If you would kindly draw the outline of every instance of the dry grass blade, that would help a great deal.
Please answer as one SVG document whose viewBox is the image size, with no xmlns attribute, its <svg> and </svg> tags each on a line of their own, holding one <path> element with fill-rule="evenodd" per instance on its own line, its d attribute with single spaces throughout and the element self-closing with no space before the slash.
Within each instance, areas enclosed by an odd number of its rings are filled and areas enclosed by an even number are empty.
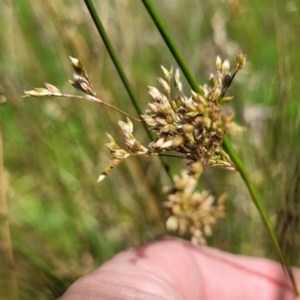
<svg viewBox="0 0 300 300">
<path fill-rule="evenodd" d="M 2 252 L 5 259 L 4 263 L 1 267 L 1 272 L 7 272 L 4 281 L 1 282 L 4 290 L 1 292 L 2 296 L 7 295 L 10 299 L 15 300 L 19 300 L 18 291 L 18 284 L 13 252 L 12 243 L 10 233 L 10 229 L 8 207 L 7 201 L 8 183 L 8 177 L 6 173 L 4 168 L 3 151 L 3 140 L 1 118 L 0 119 L 0 234 L 0 242 L 2 246 L 0 252 Z M 5 287 L 5 282 L 7 279 L 7 284 Z"/>
</svg>

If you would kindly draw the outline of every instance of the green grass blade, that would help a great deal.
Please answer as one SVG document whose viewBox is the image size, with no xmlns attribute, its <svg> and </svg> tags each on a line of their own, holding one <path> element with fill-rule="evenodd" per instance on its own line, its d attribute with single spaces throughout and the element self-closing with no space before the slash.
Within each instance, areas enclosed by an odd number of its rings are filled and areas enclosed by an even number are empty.
<svg viewBox="0 0 300 300">
<path fill-rule="evenodd" d="M 290 266 L 288 265 L 279 245 L 277 238 L 270 222 L 262 206 L 261 202 L 257 193 L 253 185 L 244 165 L 236 152 L 232 146 L 230 141 L 227 136 L 224 139 L 224 148 L 230 157 L 237 167 L 239 172 L 245 183 L 248 189 L 252 199 L 259 212 L 265 226 L 269 234 L 274 247 L 280 261 L 286 268 L 294 288 L 294 290 L 297 295 L 299 294 L 292 271 Z M 198 93 L 202 93 L 202 92 L 196 80 L 189 69 L 180 52 L 172 38 L 168 32 L 162 20 L 158 14 L 151 0 L 141 0 L 159 31 L 181 69 L 190 85 L 194 91 Z"/>
<path fill-rule="evenodd" d="M 224 150 L 229 153 L 231 158 L 234 162 L 238 169 L 240 174 L 244 181 L 255 205 L 260 214 L 262 220 L 272 241 L 278 257 L 280 261 L 286 268 L 288 274 L 293 285 L 296 295 L 299 295 L 299 293 L 293 274 L 291 267 L 288 263 L 281 249 L 271 223 L 262 205 L 258 195 L 252 183 L 249 175 L 246 170 L 244 165 L 234 149 L 231 144 L 227 136 L 225 136 L 224 141 Z"/>
<path fill-rule="evenodd" d="M 92 0 L 84 0 L 96 27 L 101 37 L 110 56 L 115 66 L 123 84 L 135 108 L 139 115 L 142 115 L 143 113 L 138 104 L 138 100 L 134 93 L 132 88 L 120 62 L 114 49 L 108 37 L 100 19 Z M 163 166 L 171 181 L 172 179 L 168 166 L 164 163 L 161 157 L 160 158 L 161 162 Z M 144 128 L 150 140 L 154 140 L 149 131 L 145 122 L 142 122 Z"/>
<path fill-rule="evenodd" d="M 124 71 L 115 51 L 108 37 L 101 21 L 98 15 L 95 7 L 92 0 L 84 0 L 85 3 L 88 9 L 96 27 L 101 37 L 110 56 L 115 66 L 124 86 L 127 92 L 130 97 L 135 108 L 139 115 L 141 115 L 142 111 L 138 104 L 137 98 L 135 96 L 128 79 Z M 149 132 L 144 122 L 143 124 L 149 135 Z"/>
<path fill-rule="evenodd" d="M 143 0 L 142 1 L 151 17 L 157 28 L 161 34 L 163 38 L 169 49 L 173 55 L 190 85 L 194 91 L 201 94 L 203 93 L 199 86 L 198 82 L 196 81 L 179 50 L 168 31 L 167 32 L 166 28 L 158 14 L 154 6 L 151 1 Z"/>
</svg>

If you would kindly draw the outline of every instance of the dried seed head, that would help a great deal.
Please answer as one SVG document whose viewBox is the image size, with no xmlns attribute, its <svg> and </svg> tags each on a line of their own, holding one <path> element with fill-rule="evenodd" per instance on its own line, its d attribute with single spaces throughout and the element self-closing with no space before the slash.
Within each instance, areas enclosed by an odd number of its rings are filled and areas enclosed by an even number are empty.
<svg viewBox="0 0 300 300">
<path fill-rule="evenodd" d="M 33 97 L 50 96 L 61 96 L 61 93 L 58 88 L 53 85 L 46 83 L 45 84 L 46 88 L 35 88 L 35 90 L 25 91 L 25 96 L 23 97 Z"/>
<path fill-rule="evenodd" d="M 96 94 L 92 87 L 91 83 L 89 82 L 87 78 L 77 74 L 74 74 L 73 77 L 74 77 L 74 81 L 69 81 L 73 87 L 79 90 L 92 96 L 96 96 Z"/>
<path fill-rule="evenodd" d="M 226 59 L 223 63 L 221 69 L 222 74 L 224 75 L 228 73 L 230 68 L 230 64 L 229 60 Z"/>
<path fill-rule="evenodd" d="M 76 73 L 72 76 L 74 77 L 74 81 L 70 81 L 73 87 L 79 90 L 92 96 L 96 96 L 96 92 L 93 89 L 92 85 L 84 68 L 83 65 L 80 60 L 76 58 L 70 57 L 71 63 L 72 66 L 75 72 Z"/>
<path fill-rule="evenodd" d="M 165 67 L 161 66 L 162 71 L 165 79 L 166 79 L 169 84 L 170 84 L 171 79 L 173 74 L 173 68 L 172 68 L 168 71 Z"/>
<path fill-rule="evenodd" d="M 132 123 L 119 122 L 120 128 L 126 144 L 129 150 L 130 155 L 136 154 L 147 155 L 158 155 L 162 152 L 171 151 L 177 152 L 181 158 L 185 159 L 190 170 L 188 174 L 195 178 L 199 177 L 204 167 L 213 166 L 234 170 L 235 167 L 226 153 L 223 151 L 222 146 L 224 135 L 230 131 L 238 131 L 238 127 L 232 122 L 232 116 L 221 108 L 222 104 L 231 100 L 231 97 L 223 98 L 236 73 L 231 76 L 229 72 L 230 65 L 228 60 L 223 61 L 217 56 L 216 64 L 217 74 L 210 76 L 210 85 L 206 85 L 200 86 L 200 94 L 192 91 L 190 97 L 186 96 L 182 89 L 179 70 L 177 69 L 174 76 L 174 84 L 177 90 L 177 94 L 173 95 L 171 91 L 172 68 L 169 72 L 166 68 L 162 67 L 162 71 L 165 79 L 159 78 L 158 79 L 162 92 L 155 87 L 149 87 L 149 93 L 153 100 L 148 104 L 144 115 L 141 116 L 144 122 L 148 124 L 151 130 L 157 134 L 157 139 L 148 145 L 148 150 L 137 141 L 133 134 Z M 182 222 L 177 230 L 183 230 L 184 226 Z M 243 56 L 239 55 L 239 62 L 242 63 Z M 109 147 L 116 152 L 115 148 Z"/>
<path fill-rule="evenodd" d="M 150 86 L 148 86 L 148 90 L 149 88 L 148 92 L 154 100 L 158 101 L 159 103 L 162 100 L 163 96 L 159 91 L 157 88 Z"/>
<path fill-rule="evenodd" d="M 212 195 L 207 191 L 195 192 L 197 181 L 193 178 L 189 176 L 183 171 L 180 176 L 174 176 L 174 186 L 172 187 L 165 188 L 168 194 L 168 200 L 164 204 L 168 214 L 168 218 L 166 224 L 167 229 L 173 231 L 177 231 L 182 235 L 190 232 L 192 242 L 198 244 L 204 244 L 206 243 L 204 235 L 209 236 L 212 234 L 212 226 L 218 218 L 225 216 L 223 203 L 226 197 L 223 194 L 216 202 Z"/>
<path fill-rule="evenodd" d="M 194 125 L 190 124 L 184 124 L 182 127 L 182 131 L 185 133 L 192 133 L 194 130 Z"/>
<path fill-rule="evenodd" d="M 238 69 L 242 69 L 244 66 L 246 62 L 246 56 L 241 52 L 240 51 L 237 55 L 236 60 L 237 67 Z"/>
<path fill-rule="evenodd" d="M 88 79 L 88 77 L 86 73 L 82 63 L 79 59 L 71 57 L 69 57 L 71 61 L 71 64 L 76 74 L 87 79 Z"/>
<path fill-rule="evenodd" d="M 205 237 L 212 234 L 212 225 L 216 222 L 216 218 L 225 216 L 223 203 L 226 197 L 222 196 L 216 201 L 207 191 L 195 192 L 197 181 L 204 167 L 211 166 L 219 167 L 231 170 L 236 170 L 234 165 L 222 147 L 224 135 L 229 132 L 237 132 L 243 130 L 233 122 L 233 114 L 229 111 L 222 112 L 222 104 L 231 101 L 232 97 L 224 97 L 236 74 L 245 65 L 246 57 L 240 52 L 236 58 L 236 67 L 231 76 L 230 69 L 230 64 L 228 60 L 222 61 L 219 55 L 216 60 L 216 74 L 210 74 L 209 83 L 199 87 L 198 93 L 191 91 L 191 96 L 185 96 L 178 68 L 174 76 L 174 84 L 177 90 L 175 96 L 171 92 L 173 69 L 169 71 L 162 66 L 163 78 L 158 78 L 162 93 L 156 87 L 149 87 L 149 93 L 153 100 L 147 107 L 145 114 L 140 117 L 148 124 L 151 130 L 157 134 L 156 140 L 150 143 L 146 149 L 133 135 L 133 124 L 129 119 L 125 122 L 119 121 L 120 130 L 129 151 L 127 151 L 119 147 L 113 137 L 107 133 L 108 143 L 104 144 L 109 150 L 111 154 L 109 165 L 104 168 L 97 181 L 103 180 L 113 168 L 130 156 L 137 155 L 158 155 L 163 152 L 170 151 L 176 152 L 180 158 L 185 159 L 190 172 L 182 174 L 182 177 L 174 177 L 174 187 L 168 189 L 169 194 L 168 201 L 164 204 L 168 211 L 169 215 L 166 225 L 169 230 L 177 230 L 180 234 L 191 233 L 193 243 L 205 243 Z M 75 72 L 72 84 L 75 88 L 88 94 L 85 99 L 95 98 L 96 94 L 80 60 L 76 58 L 70 57 L 71 63 Z M 46 88 L 38 88 L 25 92 L 25 96 L 64 96 L 54 85 L 46 83 Z"/>
<path fill-rule="evenodd" d="M 175 87 L 180 91 L 182 91 L 182 84 L 180 80 L 180 76 L 179 69 L 176 69 L 175 74 L 174 80 L 175 84 Z"/>
<path fill-rule="evenodd" d="M 207 99 L 201 95 L 193 91 L 191 91 L 192 97 L 193 100 L 198 103 L 202 105 L 205 105 L 206 107 L 207 103 Z"/>
<path fill-rule="evenodd" d="M 211 73 L 209 76 L 209 81 L 210 85 L 212 88 L 216 87 L 217 83 L 217 78 L 215 78 L 215 76 Z"/>
<path fill-rule="evenodd" d="M 220 57 L 221 56 L 217 56 L 216 63 L 216 70 L 220 70 L 222 66 L 222 61 Z"/>
<path fill-rule="evenodd" d="M 176 231 L 178 228 L 178 219 L 174 216 L 173 215 L 169 217 L 166 222 L 166 228 L 170 231 Z"/>
<path fill-rule="evenodd" d="M 150 126 L 153 127 L 157 125 L 157 123 L 153 118 L 148 115 L 141 115 L 142 119 Z"/>
<path fill-rule="evenodd" d="M 77 69 L 75 70 L 79 70 L 79 71 L 83 69 L 83 66 L 80 60 L 76 58 L 74 58 L 70 56 L 69 58 L 70 58 L 72 66 L 75 68 Z"/>
<path fill-rule="evenodd" d="M 102 172 L 98 179 L 98 183 L 99 182 L 105 179 L 112 169 L 116 167 L 121 162 L 125 159 L 131 155 L 126 151 L 118 146 L 112 136 L 107 133 L 108 134 L 106 134 L 109 141 L 109 143 L 106 143 L 105 146 L 110 150 L 111 154 L 111 159 L 108 166 L 105 167 Z"/>
<path fill-rule="evenodd" d="M 158 78 L 159 83 L 164 92 L 168 94 L 170 93 L 170 87 L 168 83 L 163 79 L 162 78 Z"/>
<path fill-rule="evenodd" d="M 51 84 L 47 83 L 45 83 L 45 85 L 49 92 L 50 91 L 53 95 L 56 94 L 61 94 L 61 93 L 58 88 Z"/>
<path fill-rule="evenodd" d="M 220 88 L 216 88 L 213 93 L 212 99 L 215 101 L 219 99 L 221 95 L 221 93 L 222 93 Z"/>
<path fill-rule="evenodd" d="M 181 136 L 177 136 L 173 138 L 172 141 L 172 148 L 176 149 L 177 148 L 183 144 L 184 142 L 184 138 Z"/>
<path fill-rule="evenodd" d="M 148 152 L 148 149 L 140 144 L 136 139 L 133 134 L 133 125 L 130 119 L 128 117 L 127 119 L 127 123 L 123 122 L 124 121 L 119 121 L 118 123 L 119 127 L 120 125 L 121 133 L 130 152 L 130 153 L 139 154 L 144 154 Z"/>
</svg>

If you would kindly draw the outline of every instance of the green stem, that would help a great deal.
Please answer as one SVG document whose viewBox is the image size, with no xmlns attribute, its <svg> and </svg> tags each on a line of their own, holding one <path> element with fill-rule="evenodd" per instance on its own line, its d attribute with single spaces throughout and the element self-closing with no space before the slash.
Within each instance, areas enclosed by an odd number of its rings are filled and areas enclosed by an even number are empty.
<svg viewBox="0 0 300 300">
<path fill-rule="evenodd" d="M 94 6 L 93 1 L 89 0 L 84 0 L 85 3 L 88 9 L 96 27 L 101 37 L 110 56 L 115 66 L 123 84 L 135 108 L 139 115 L 143 114 L 143 113 L 138 105 L 138 102 L 136 97 L 135 96 L 128 79 L 117 56 L 115 51 L 108 37 L 101 21 Z M 148 132 L 149 137 L 152 141 L 152 139 L 146 126 L 147 125 L 143 123 L 147 132 Z"/>
<path fill-rule="evenodd" d="M 279 259 L 282 264 L 284 265 L 292 283 L 295 293 L 298 297 L 299 293 L 298 288 L 290 265 L 288 263 L 281 249 L 274 231 L 271 223 L 269 219 L 264 210 L 258 195 L 251 181 L 250 177 L 245 168 L 245 167 L 240 158 L 232 146 L 227 136 L 225 136 L 223 146 L 225 151 L 230 154 L 231 159 L 235 164 L 238 170 L 246 185 L 254 203 L 260 214 L 263 222 L 272 241 Z"/>
<path fill-rule="evenodd" d="M 142 115 L 143 113 L 138 105 L 138 101 L 129 82 L 120 62 L 112 45 L 108 37 L 100 19 L 97 12 L 92 0 L 84 0 L 85 3 L 88 9 L 96 27 L 101 37 L 110 56 L 115 66 L 123 84 L 135 108 L 139 115 Z M 163 166 L 171 181 L 173 180 L 168 167 L 160 158 Z M 146 123 L 142 122 L 144 128 L 151 142 L 153 139 L 150 132 L 147 127 Z"/>
<path fill-rule="evenodd" d="M 285 267 L 293 286 L 295 294 L 299 295 L 291 267 L 288 264 L 282 252 L 277 239 L 273 228 L 263 208 L 260 200 L 258 195 L 242 162 L 238 155 L 232 146 L 230 140 L 225 136 L 223 145 L 225 150 L 228 154 L 237 167 L 240 174 L 246 185 L 248 189 L 252 199 L 259 212 L 263 222 L 267 229 L 276 252 L 280 261 Z M 158 14 L 151 0 L 141 0 L 163 38 L 166 43 L 190 85 L 194 91 L 201 94 L 203 93 L 199 86 L 198 82 L 196 80 L 189 69 L 180 52 L 172 38 L 168 32 L 162 20 Z"/>
</svg>

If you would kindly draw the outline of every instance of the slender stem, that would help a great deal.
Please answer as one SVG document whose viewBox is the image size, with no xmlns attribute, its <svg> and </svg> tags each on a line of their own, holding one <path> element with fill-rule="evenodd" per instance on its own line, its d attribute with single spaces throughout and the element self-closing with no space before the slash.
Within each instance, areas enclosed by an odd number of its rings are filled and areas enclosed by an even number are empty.
<svg viewBox="0 0 300 300">
<path fill-rule="evenodd" d="M 232 146 L 230 140 L 226 136 L 223 143 L 224 149 L 228 154 L 237 167 L 239 172 L 245 183 L 248 189 L 252 199 L 257 208 L 270 236 L 279 259 L 283 265 L 284 265 L 292 283 L 296 295 L 300 295 L 299 294 L 291 268 L 288 264 L 282 252 L 276 237 L 275 233 L 267 216 L 262 206 L 260 199 L 241 160 L 236 152 Z M 162 20 L 158 14 L 151 0 L 141 0 L 163 38 L 181 69 L 190 85 L 194 91 L 201 94 L 203 93 L 194 77 L 188 67 L 175 43 L 170 35 L 167 30 Z"/>
<path fill-rule="evenodd" d="M 112 45 L 108 37 L 100 19 L 98 15 L 92 0 L 84 0 L 85 3 L 88 9 L 96 27 L 102 39 L 111 58 L 115 66 L 123 84 L 135 108 L 139 115 L 142 115 L 142 111 L 138 105 L 138 101 L 129 82 L 120 62 L 119 61 Z M 154 140 L 145 122 L 142 122 L 144 128 L 150 140 Z M 171 181 L 173 181 L 167 165 L 161 160 L 161 162 L 167 174 Z"/>
<path fill-rule="evenodd" d="M 239 172 L 245 183 L 251 196 L 253 201 L 261 216 L 263 222 L 272 241 L 276 251 L 279 259 L 283 265 L 284 265 L 292 283 L 296 295 L 300 295 L 298 289 L 291 267 L 288 263 L 281 249 L 274 231 L 271 223 L 264 210 L 258 195 L 244 166 L 241 160 L 233 148 L 230 142 L 225 135 L 224 141 L 224 149 L 227 153 L 231 153 L 231 158 L 235 163 Z"/>
<path fill-rule="evenodd" d="M 156 26 L 163 38 L 181 69 L 187 80 L 194 91 L 198 93 L 203 95 L 203 91 L 200 88 L 198 83 L 191 72 L 179 50 L 168 31 L 166 29 L 165 25 L 164 25 L 162 20 L 159 16 L 152 2 L 147 0 L 142 0 L 143 3 L 148 12 Z"/>
<path fill-rule="evenodd" d="M 161 153 L 151 152 L 150 151 L 145 153 L 146 152 L 130 153 L 131 158 L 133 156 L 146 156 L 144 155 L 150 156 L 167 157 L 181 159 L 187 159 L 183 156 L 169 154 L 165 154 Z"/>
<path fill-rule="evenodd" d="M 169 154 L 150 152 L 149 155 L 152 156 L 168 157 L 173 158 L 181 159 L 185 160 L 186 158 L 183 156 Z"/>
<path fill-rule="evenodd" d="M 136 118 L 130 115 L 124 111 L 104 101 L 97 96 L 87 95 L 83 96 L 79 95 L 68 94 L 62 93 L 53 93 L 45 95 L 32 95 L 31 92 L 33 91 L 26 91 L 24 96 L 22 97 L 34 97 L 43 96 L 52 97 L 71 98 L 80 99 L 92 101 L 108 107 L 128 117 L 129 118 L 138 122 L 144 122 L 143 120 Z"/>
<path fill-rule="evenodd" d="M 108 103 L 97 97 L 96 97 L 89 95 L 85 96 L 66 94 L 61 94 L 61 96 L 59 97 L 74 98 L 88 100 L 96 102 L 101 104 L 102 105 L 106 106 L 132 119 L 139 122 L 142 122 L 142 120 L 134 117 L 130 115 L 122 110 Z"/>
<path fill-rule="evenodd" d="M 96 27 L 102 39 L 111 58 L 115 66 L 123 84 L 135 108 L 139 115 L 142 115 L 142 111 L 138 105 L 138 101 L 134 94 L 133 90 L 119 60 L 113 47 L 108 37 L 100 19 L 98 15 L 95 7 L 92 0 L 84 0 L 85 3 L 88 9 Z M 145 123 L 143 121 L 143 125 L 147 133 L 150 140 L 152 140 L 151 134 L 150 133 Z"/>
</svg>

